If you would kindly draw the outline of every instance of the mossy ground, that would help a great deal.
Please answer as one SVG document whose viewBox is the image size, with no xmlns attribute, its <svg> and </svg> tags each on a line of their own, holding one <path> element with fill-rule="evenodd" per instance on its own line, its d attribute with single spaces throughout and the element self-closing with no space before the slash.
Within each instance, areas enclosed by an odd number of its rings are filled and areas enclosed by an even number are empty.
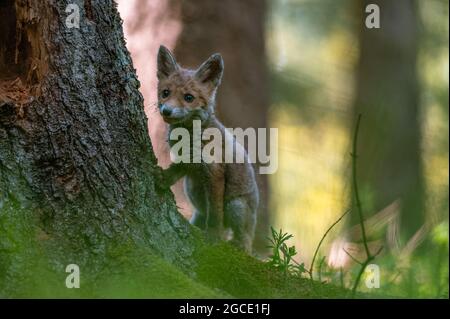
<svg viewBox="0 0 450 319">
<path fill-rule="evenodd" d="M 271 268 L 268 264 L 248 255 L 226 243 L 221 243 L 216 245 L 206 245 L 198 250 L 195 259 L 197 263 L 196 272 L 198 280 L 206 286 L 216 288 L 224 291 L 236 298 L 340 298 L 348 296 L 348 291 L 335 286 L 313 282 L 307 278 L 302 278 L 281 272 L 275 269 Z"/>
<path fill-rule="evenodd" d="M 194 268 L 187 274 L 158 257 L 153 255 L 139 258 L 140 262 L 136 264 L 136 255 L 121 254 L 120 260 L 116 260 L 117 268 L 122 270 L 114 274 L 106 273 L 94 281 L 98 283 L 103 283 L 88 294 L 93 297 L 132 298 L 341 298 L 349 295 L 348 291 L 334 286 L 312 282 L 308 279 L 284 274 L 272 268 L 267 264 L 241 251 L 226 243 L 211 245 L 203 245 L 199 247 L 194 257 Z"/>
<path fill-rule="evenodd" d="M 35 222 L 33 218 L 25 219 L 19 217 L 32 215 L 11 214 L 21 208 L 13 206 L 9 207 L 4 206 L 0 221 L 2 231 L 0 241 L 0 297 L 13 298 L 188 298 L 340 298 L 348 296 L 348 291 L 329 285 L 312 282 L 308 279 L 284 274 L 265 263 L 224 242 L 212 245 L 205 243 L 198 235 L 196 252 L 192 258 L 192 269 L 184 269 L 168 262 L 147 247 L 137 246 L 134 242 L 120 241 L 104 246 L 101 258 L 92 253 L 88 264 L 80 265 L 80 289 L 68 289 L 65 284 L 66 278 L 69 274 L 65 272 L 66 264 L 51 249 L 47 249 L 36 241 Z"/>
<path fill-rule="evenodd" d="M 253 257 L 249 256 L 226 243 L 222 243 L 214 245 L 204 245 L 198 249 L 193 261 L 194 267 L 191 272 L 186 273 L 147 250 L 130 250 L 128 246 L 116 247 L 111 251 L 111 262 L 104 271 L 95 273 L 81 269 L 80 274 L 80 289 L 68 289 L 65 285 L 65 279 L 68 274 L 62 269 L 60 273 L 56 274 L 42 261 L 35 261 L 31 276 L 21 281 L 20 289 L 7 292 L 2 290 L 0 285 L 0 294 L 6 297 L 37 298 L 341 298 L 346 296 L 347 291 L 333 286 L 316 283 L 312 283 L 309 279 L 285 275 Z"/>
</svg>

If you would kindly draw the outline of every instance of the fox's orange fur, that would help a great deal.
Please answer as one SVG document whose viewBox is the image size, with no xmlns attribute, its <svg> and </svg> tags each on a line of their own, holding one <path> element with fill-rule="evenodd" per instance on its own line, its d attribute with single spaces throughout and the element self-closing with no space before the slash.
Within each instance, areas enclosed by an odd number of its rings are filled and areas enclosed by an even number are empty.
<svg viewBox="0 0 450 319">
<path fill-rule="evenodd" d="M 193 120 L 200 120 L 202 131 L 207 128 L 216 128 L 221 132 L 223 149 L 227 143 L 233 145 L 236 152 L 243 154 L 246 160 L 242 163 L 174 163 L 169 168 L 163 172 L 163 181 L 168 187 L 184 176 L 185 193 L 195 208 L 191 223 L 205 230 L 208 236 L 213 240 L 224 239 L 226 229 L 231 228 L 233 232 L 233 242 L 250 253 L 254 235 L 258 202 L 258 192 L 253 167 L 249 162 L 244 149 L 224 127 L 215 116 L 214 112 L 216 91 L 221 81 L 224 67 L 222 57 L 218 54 L 213 55 L 196 70 L 190 70 L 180 67 L 171 53 L 165 47 L 161 46 L 158 55 L 158 105 L 160 112 L 164 119 L 169 125 L 169 132 L 178 127 L 185 128 L 192 133 Z M 177 141 L 168 141 L 172 145 Z M 206 144 L 208 140 L 201 143 Z"/>
</svg>

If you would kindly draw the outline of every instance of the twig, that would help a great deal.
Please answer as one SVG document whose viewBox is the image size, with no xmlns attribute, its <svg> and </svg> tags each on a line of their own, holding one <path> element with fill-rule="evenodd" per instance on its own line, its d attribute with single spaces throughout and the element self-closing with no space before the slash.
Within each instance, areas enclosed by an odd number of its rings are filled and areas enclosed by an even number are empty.
<svg viewBox="0 0 450 319">
<path fill-rule="evenodd" d="M 352 289 L 352 298 L 355 298 L 356 290 L 367 265 L 380 253 L 383 248 L 382 246 L 373 256 L 370 252 L 368 246 L 365 228 L 362 207 L 359 195 L 357 180 L 357 171 L 356 167 L 357 151 L 357 146 L 358 134 L 361 118 L 361 114 L 359 114 L 357 121 L 353 140 L 352 161 L 353 188 L 359 219 L 364 247 L 366 254 L 366 260 L 361 264 L 361 268 L 358 274 Z"/>
<path fill-rule="evenodd" d="M 314 253 L 312 261 L 310 267 L 309 272 L 311 280 L 313 280 L 313 269 L 314 263 L 321 245 L 328 234 L 336 224 L 337 224 L 342 220 L 345 215 L 351 211 L 351 209 L 348 209 L 344 214 L 329 227 L 322 237 L 318 244 Z"/>
<path fill-rule="evenodd" d="M 357 160 L 357 146 L 358 134 L 361 118 L 361 114 L 359 114 L 357 121 L 353 141 L 353 150 L 351 155 L 353 160 L 352 161 L 353 188 L 357 209 L 358 214 L 362 233 L 362 237 L 366 254 L 368 258 L 370 256 L 370 252 L 368 248 L 367 240 L 362 209 L 361 201 L 360 200 L 357 179 L 356 158 Z"/>
<path fill-rule="evenodd" d="M 363 263 L 359 261 L 353 256 L 344 248 L 343 247 L 343 251 L 355 262 L 360 265 L 364 264 Z"/>
</svg>

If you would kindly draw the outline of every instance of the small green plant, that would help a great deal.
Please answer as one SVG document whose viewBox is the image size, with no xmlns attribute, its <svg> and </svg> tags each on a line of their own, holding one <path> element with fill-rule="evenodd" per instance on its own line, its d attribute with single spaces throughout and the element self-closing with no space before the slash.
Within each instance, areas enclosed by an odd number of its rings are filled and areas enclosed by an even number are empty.
<svg viewBox="0 0 450 319">
<path fill-rule="evenodd" d="M 272 254 L 268 262 L 271 266 L 282 272 L 287 275 L 287 274 L 291 274 L 295 275 L 300 276 L 307 271 L 303 263 L 299 264 L 292 258 L 297 255 L 297 252 L 295 246 L 288 246 L 286 242 L 293 237 L 293 234 L 283 233 L 281 229 L 277 232 L 272 226 L 271 228 L 271 238 L 268 238 L 270 245 L 267 247 L 272 250 Z"/>
</svg>

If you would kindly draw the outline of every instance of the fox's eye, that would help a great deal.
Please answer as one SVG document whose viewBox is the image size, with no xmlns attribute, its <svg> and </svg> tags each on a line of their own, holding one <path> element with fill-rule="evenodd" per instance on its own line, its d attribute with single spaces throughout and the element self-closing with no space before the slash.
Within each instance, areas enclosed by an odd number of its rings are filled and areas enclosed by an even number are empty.
<svg viewBox="0 0 450 319">
<path fill-rule="evenodd" d="M 170 94 L 170 90 L 166 89 L 162 91 L 162 98 L 167 98 Z"/>
<path fill-rule="evenodd" d="M 189 94 L 185 94 L 184 96 L 184 100 L 189 103 L 190 103 L 194 100 L 194 96 L 188 93 Z"/>
</svg>

